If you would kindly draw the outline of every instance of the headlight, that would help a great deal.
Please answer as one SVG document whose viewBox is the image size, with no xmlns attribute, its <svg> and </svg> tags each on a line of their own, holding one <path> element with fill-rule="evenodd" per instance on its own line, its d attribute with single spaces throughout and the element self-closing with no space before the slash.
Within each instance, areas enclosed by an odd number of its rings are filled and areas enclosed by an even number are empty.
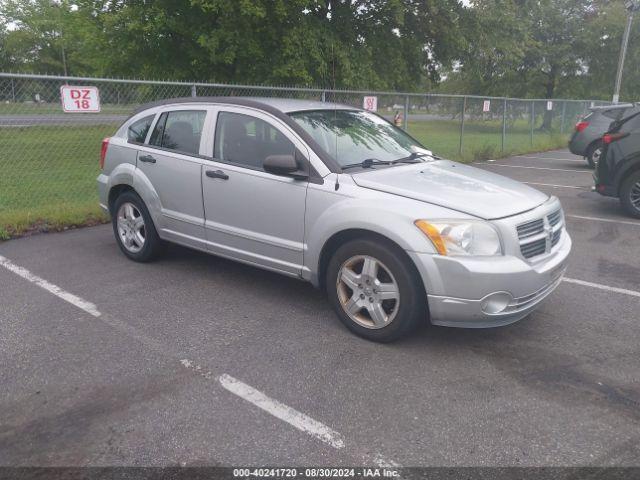
<svg viewBox="0 0 640 480">
<path fill-rule="evenodd" d="M 431 241 L 439 254 L 451 256 L 464 255 L 487 256 L 502 255 L 502 248 L 500 238 L 498 233 L 488 222 L 478 221 L 436 220 L 432 221 L 416 220 L 415 224 Z"/>
</svg>

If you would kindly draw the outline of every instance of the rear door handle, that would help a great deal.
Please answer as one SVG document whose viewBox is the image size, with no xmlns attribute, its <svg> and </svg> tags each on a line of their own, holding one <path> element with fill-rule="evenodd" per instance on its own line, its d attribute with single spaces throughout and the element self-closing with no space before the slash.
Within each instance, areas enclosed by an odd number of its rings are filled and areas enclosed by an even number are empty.
<svg viewBox="0 0 640 480">
<path fill-rule="evenodd" d="M 150 163 L 156 163 L 156 159 L 153 156 L 149 155 L 143 155 L 139 157 L 139 159 L 141 162 Z"/>
<path fill-rule="evenodd" d="M 210 178 L 217 178 L 225 180 L 229 180 L 229 176 L 226 174 L 221 170 L 214 170 L 216 171 L 211 170 L 207 170 L 206 172 L 206 176 Z"/>
</svg>

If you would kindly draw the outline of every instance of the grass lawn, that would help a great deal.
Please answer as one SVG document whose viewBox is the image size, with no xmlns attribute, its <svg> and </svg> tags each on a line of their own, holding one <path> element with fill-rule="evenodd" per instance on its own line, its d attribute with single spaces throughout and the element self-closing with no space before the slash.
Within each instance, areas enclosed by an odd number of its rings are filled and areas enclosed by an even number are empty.
<svg viewBox="0 0 640 480">
<path fill-rule="evenodd" d="M 60 103 L 39 103 L 41 104 L 21 102 L 23 103 L 0 103 L 0 115 L 44 115 L 65 114 Z M 116 114 L 129 115 L 139 105 L 120 104 L 122 105 L 108 104 L 102 104 L 100 113 L 107 114 Z M 72 113 L 66 115 L 81 115 Z M 83 115 L 91 115 L 91 113 L 86 113 Z"/>
<path fill-rule="evenodd" d="M 117 125 L 54 125 L 10 128 L 0 126 L 0 240 L 32 231 L 59 230 L 70 226 L 90 224 L 107 220 L 98 205 L 96 178 L 99 172 L 99 156 L 101 140 L 115 132 Z M 564 136 L 535 132 L 533 146 L 526 122 L 509 128 L 506 139 L 505 152 L 501 153 L 501 122 L 468 122 L 465 126 L 465 133 L 462 156 L 458 154 L 460 126 L 457 121 L 425 121 L 410 123 L 409 132 L 437 154 L 447 158 L 464 161 L 497 157 L 509 154 L 537 151 L 565 146 L 566 140 Z"/>
<path fill-rule="evenodd" d="M 450 121 L 440 121 L 409 122 L 408 132 L 435 153 L 442 157 L 465 162 L 501 157 L 517 154 L 547 150 L 566 146 L 568 136 L 557 133 L 541 132 L 535 129 L 531 142 L 531 133 L 528 122 L 523 121 L 507 127 L 504 150 L 502 152 L 502 123 L 498 121 L 473 122 L 469 121 L 465 122 L 462 155 L 459 151 L 460 145 L 460 120 Z"/>
<path fill-rule="evenodd" d="M 40 230 L 56 230 L 71 226 L 101 221 L 105 219 L 97 203 L 96 177 L 99 171 L 99 157 L 101 140 L 115 132 L 117 126 L 39 126 L 19 128 L 0 128 L 0 239 L 24 233 L 34 228 Z"/>
</svg>

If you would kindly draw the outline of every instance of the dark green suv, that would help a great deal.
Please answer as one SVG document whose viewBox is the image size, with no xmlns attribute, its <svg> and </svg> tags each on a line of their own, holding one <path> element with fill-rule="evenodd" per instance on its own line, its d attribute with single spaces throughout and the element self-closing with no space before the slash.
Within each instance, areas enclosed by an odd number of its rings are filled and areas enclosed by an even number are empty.
<svg viewBox="0 0 640 480">
<path fill-rule="evenodd" d="M 596 189 L 600 194 L 619 198 L 621 203 L 627 212 L 636 218 L 640 218 L 640 111 L 613 123 L 610 129 L 602 138 L 604 149 L 594 175 Z"/>
</svg>

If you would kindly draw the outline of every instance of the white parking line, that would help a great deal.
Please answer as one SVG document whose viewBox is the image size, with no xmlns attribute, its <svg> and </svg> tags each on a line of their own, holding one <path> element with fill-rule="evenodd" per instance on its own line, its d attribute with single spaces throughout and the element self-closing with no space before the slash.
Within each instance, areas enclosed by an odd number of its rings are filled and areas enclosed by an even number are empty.
<svg viewBox="0 0 640 480">
<path fill-rule="evenodd" d="M 559 161 L 566 162 L 566 161 L 579 163 L 583 164 L 587 164 L 585 160 L 574 159 L 562 158 L 558 158 L 544 157 L 536 156 L 518 155 L 514 155 L 513 158 L 522 158 L 537 159 L 546 160 Z"/>
<path fill-rule="evenodd" d="M 562 185 L 551 184 L 532 182 L 521 182 L 523 183 L 531 185 L 545 186 L 557 188 L 566 188 L 575 189 L 588 190 L 591 188 L 589 187 L 574 186 Z"/>
<path fill-rule="evenodd" d="M 597 217 L 584 216 L 576 215 L 564 215 L 567 217 L 586 220 L 613 223 L 617 223 L 627 225 L 631 225 L 640 227 L 640 222 L 627 221 L 621 220 L 609 219 Z"/>
<path fill-rule="evenodd" d="M 28 270 L 13 263 L 5 257 L 0 256 L 0 265 L 19 276 L 53 294 L 71 304 L 95 317 L 99 317 L 101 314 L 93 303 L 86 301 L 79 297 L 66 291 L 55 285 L 35 275 Z"/>
<path fill-rule="evenodd" d="M 339 433 L 331 429 L 327 426 L 296 410 L 278 401 L 267 396 L 261 392 L 227 374 L 223 374 L 218 379 L 219 382 L 225 389 L 251 403 L 277 418 L 310 435 L 326 443 L 334 448 L 339 449 L 344 448 L 344 442 Z"/>
<path fill-rule="evenodd" d="M 640 298 L 640 292 L 626 289 L 599 284 L 576 279 L 564 277 L 563 280 L 565 282 L 598 289 L 605 291 L 614 293 L 618 293 Z"/>
<path fill-rule="evenodd" d="M 509 165 L 492 163 L 480 162 L 474 162 L 474 164 L 481 164 L 489 166 L 505 167 L 510 168 L 532 169 L 539 170 L 558 171 L 576 173 L 587 173 L 591 175 L 594 173 L 587 170 L 577 170 L 561 169 L 545 167 L 519 166 L 521 165 Z"/>
</svg>

